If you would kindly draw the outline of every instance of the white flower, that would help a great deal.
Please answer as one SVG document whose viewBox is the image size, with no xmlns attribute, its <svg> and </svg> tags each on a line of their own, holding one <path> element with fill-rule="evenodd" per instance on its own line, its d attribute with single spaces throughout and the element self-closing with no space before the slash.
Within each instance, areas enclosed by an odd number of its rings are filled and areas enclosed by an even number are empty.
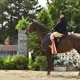
<svg viewBox="0 0 80 80">
<path fill-rule="evenodd" d="M 55 60 L 53 65 L 56 66 L 70 66 L 71 65 L 72 67 L 73 63 L 72 60 L 59 59 L 57 60 Z"/>
<path fill-rule="evenodd" d="M 53 64 L 57 64 L 57 59 L 56 61 L 55 59 Z"/>
</svg>

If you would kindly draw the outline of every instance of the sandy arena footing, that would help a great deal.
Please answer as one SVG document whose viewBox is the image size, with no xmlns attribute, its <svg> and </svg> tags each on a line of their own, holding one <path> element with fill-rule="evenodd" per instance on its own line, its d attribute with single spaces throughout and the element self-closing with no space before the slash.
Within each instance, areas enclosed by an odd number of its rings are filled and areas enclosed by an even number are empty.
<svg viewBox="0 0 80 80">
<path fill-rule="evenodd" d="M 0 70 L 0 80 L 80 80 L 80 76 L 78 76 L 78 73 L 80 73 L 76 71 L 64 72 L 58 72 L 52 71 L 50 76 L 48 76 L 46 75 L 47 71 L 35 71 L 21 70 Z"/>
</svg>

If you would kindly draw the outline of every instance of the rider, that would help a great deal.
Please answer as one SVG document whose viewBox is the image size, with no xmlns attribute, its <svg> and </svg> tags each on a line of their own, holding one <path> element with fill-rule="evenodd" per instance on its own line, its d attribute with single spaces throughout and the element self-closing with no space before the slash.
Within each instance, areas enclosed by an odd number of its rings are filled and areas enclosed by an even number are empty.
<svg viewBox="0 0 80 80">
<path fill-rule="evenodd" d="M 59 15 L 60 15 L 60 19 L 57 23 L 54 28 L 52 28 L 53 33 L 50 35 L 50 39 L 53 39 L 53 35 L 55 37 L 60 37 L 66 34 L 67 34 L 67 29 L 66 28 L 68 24 L 68 22 L 65 16 L 65 12 L 63 11 L 61 11 Z M 55 32 L 54 33 L 54 31 L 55 31 Z"/>
</svg>

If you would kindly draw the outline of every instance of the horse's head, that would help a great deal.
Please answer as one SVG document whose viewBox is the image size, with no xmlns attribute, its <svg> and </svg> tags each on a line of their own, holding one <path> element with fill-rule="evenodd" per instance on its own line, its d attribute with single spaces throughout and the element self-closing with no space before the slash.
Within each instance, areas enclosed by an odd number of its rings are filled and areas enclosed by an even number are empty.
<svg viewBox="0 0 80 80">
<path fill-rule="evenodd" d="M 36 31 L 35 22 L 34 20 L 31 20 L 31 23 L 27 29 L 26 28 L 25 34 L 28 35 L 28 34 L 33 32 Z"/>
</svg>

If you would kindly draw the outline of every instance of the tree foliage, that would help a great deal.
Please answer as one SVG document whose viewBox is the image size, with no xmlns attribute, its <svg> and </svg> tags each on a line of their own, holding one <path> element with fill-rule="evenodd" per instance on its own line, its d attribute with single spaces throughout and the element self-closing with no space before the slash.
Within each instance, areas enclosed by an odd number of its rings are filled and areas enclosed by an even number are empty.
<svg viewBox="0 0 80 80">
<path fill-rule="evenodd" d="M 28 51 L 33 51 L 34 55 L 35 56 L 44 54 L 43 53 L 43 52 L 41 48 L 41 44 L 40 40 L 37 35 L 36 32 L 31 33 L 28 37 L 28 41 L 27 48 L 28 46 Z"/>
<path fill-rule="evenodd" d="M 4 33 L 4 36 L 10 35 L 8 36 L 15 37 L 13 36 L 17 35 L 17 30 L 15 30 L 15 27 L 18 22 L 22 17 L 23 15 L 25 19 L 29 19 L 31 16 L 31 18 L 35 18 L 36 17 L 36 13 L 38 9 L 41 9 L 39 5 L 38 4 L 38 0 L 0 0 L 0 17 L 1 31 L 2 36 Z"/>
<path fill-rule="evenodd" d="M 15 28 L 18 30 L 25 29 L 29 26 L 29 22 L 27 21 L 26 20 L 22 15 L 22 19 L 18 21 L 18 23 Z"/>
<path fill-rule="evenodd" d="M 63 0 L 64 1 L 60 0 L 52 0 L 52 1 L 50 4 L 48 1 L 48 9 L 53 20 L 56 25 L 57 20 L 58 22 L 59 16 L 60 11 L 65 11 L 67 19 L 68 19 L 69 25 L 68 24 L 69 31 L 73 31 L 74 29 L 73 25 L 74 27 L 75 25 L 77 29 L 78 27 L 77 28 L 78 24 L 75 23 L 76 21 L 75 22 L 74 17 L 78 15 L 80 7 L 79 3 L 80 5 L 80 0 L 65 0 L 67 1 Z M 80 17 L 76 18 L 79 19 L 79 18 Z M 79 21 L 78 22 L 79 24 Z M 76 30 L 76 32 L 77 32 L 77 31 Z M 78 30 L 78 32 L 79 32 L 79 31 Z"/>
<path fill-rule="evenodd" d="M 50 31 L 53 26 L 53 22 L 50 14 L 49 15 L 49 11 L 46 9 L 44 8 L 40 11 L 42 12 L 39 12 L 37 17 L 36 18 L 37 21 L 43 24 L 44 24 Z"/>
</svg>

